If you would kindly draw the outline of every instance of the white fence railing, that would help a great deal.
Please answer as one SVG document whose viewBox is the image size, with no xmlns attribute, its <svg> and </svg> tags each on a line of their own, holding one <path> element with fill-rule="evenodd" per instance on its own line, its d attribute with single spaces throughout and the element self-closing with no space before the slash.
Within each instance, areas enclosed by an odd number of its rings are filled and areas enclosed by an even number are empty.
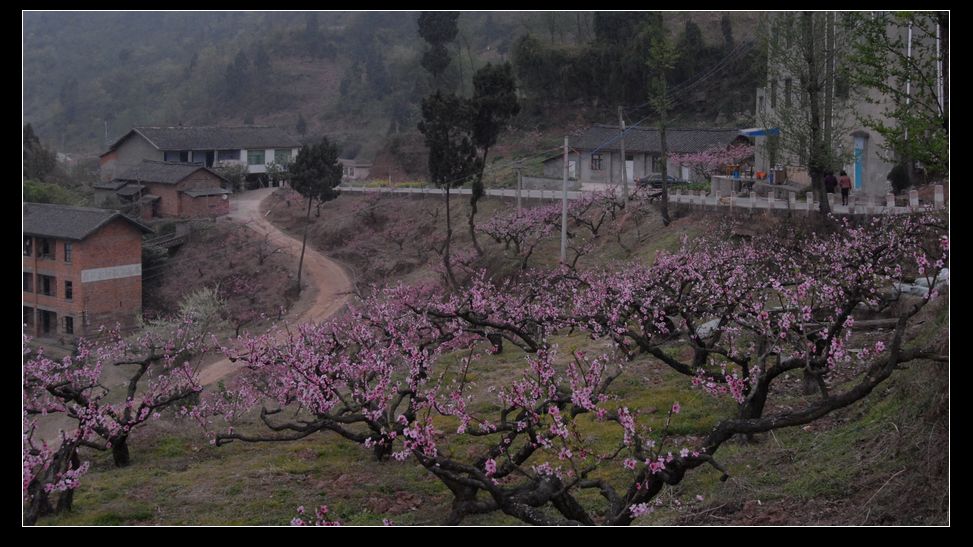
<svg viewBox="0 0 973 547">
<path fill-rule="evenodd" d="M 778 188 L 760 197 L 753 189 L 741 197 L 740 193 L 721 184 L 714 184 L 712 192 L 670 189 L 668 197 L 669 203 L 676 204 L 747 209 L 752 210 L 785 210 L 810 212 L 819 210 L 817 202 L 812 199 L 797 199 L 797 193 L 789 187 Z M 920 205 L 918 192 L 914 190 L 909 193 L 909 205 L 898 206 L 892 193 L 886 196 L 885 203 L 879 203 L 873 195 L 857 194 L 850 196 L 848 205 L 841 205 L 836 194 L 829 194 L 829 203 L 834 214 L 901 214 L 929 208 L 931 204 Z M 441 196 L 445 191 L 435 187 L 406 188 L 349 186 L 341 185 L 338 190 L 351 192 L 374 193 L 386 193 Z M 526 199 L 558 200 L 562 198 L 562 190 L 534 190 L 522 189 L 521 196 Z M 942 185 L 935 185 L 934 190 L 934 200 L 931 208 L 940 209 L 945 208 L 944 189 Z M 485 189 L 487 196 L 517 198 L 517 189 Z M 567 197 L 572 200 L 579 199 L 585 191 L 568 190 Z M 470 188 L 457 188 L 449 192 L 456 195 L 470 195 Z M 786 198 L 780 197 L 782 191 L 786 192 Z"/>
</svg>

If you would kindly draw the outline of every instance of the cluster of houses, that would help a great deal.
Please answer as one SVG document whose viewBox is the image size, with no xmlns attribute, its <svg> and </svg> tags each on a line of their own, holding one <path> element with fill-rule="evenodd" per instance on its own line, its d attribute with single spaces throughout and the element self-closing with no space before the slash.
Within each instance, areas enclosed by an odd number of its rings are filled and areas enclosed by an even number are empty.
<svg viewBox="0 0 973 547">
<path fill-rule="evenodd" d="M 95 185 L 96 203 L 123 209 L 128 215 L 115 210 L 35 204 L 24 205 L 24 322 L 27 332 L 35 336 L 71 337 L 91 334 L 103 324 L 134 325 L 141 312 L 141 267 L 142 235 L 152 231 L 144 222 L 158 218 L 186 218 L 215 217 L 229 212 L 230 182 L 215 170 L 221 166 L 240 165 L 253 177 L 266 173 L 271 164 L 287 165 L 296 157 L 301 143 L 276 127 L 135 127 L 115 142 L 100 157 L 102 180 Z M 579 182 L 616 183 L 623 179 L 622 163 L 630 180 L 661 173 L 663 158 L 659 133 L 655 128 L 634 127 L 625 132 L 625 158 L 623 159 L 618 126 L 594 125 L 573 140 L 569 155 L 569 176 Z M 677 128 L 667 130 L 668 152 L 682 154 L 753 141 L 747 132 L 733 129 Z M 370 164 L 341 158 L 345 178 L 367 178 Z M 562 154 L 544 160 L 544 176 L 560 180 L 563 167 Z M 668 173 L 689 181 L 696 175 L 688 168 L 668 159 Z"/>
<path fill-rule="evenodd" d="M 219 167 L 238 166 L 250 177 L 261 177 L 275 164 L 285 167 L 295 159 L 302 144 L 279 128 L 262 126 L 226 127 L 135 127 L 112 144 L 100 157 L 101 179 L 94 187 L 97 208 L 28 203 L 23 208 L 23 325 L 30 336 L 66 339 L 95 334 L 102 325 L 120 325 L 123 329 L 133 327 L 142 313 L 142 237 L 153 230 L 144 222 L 158 218 L 211 218 L 228 213 L 231 183 L 217 172 Z M 370 163 L 341 159 L 347 178 L 367 178 Z"/>
<path fill-rule="evenodd" d="M 285 167 L 297 157 L 301 142 L 276 127 L 177 127 L 135 127 L 114 142 L 100 158 L 101 180 L 95 187 L 97 203 L 126 211 L 34 204 L 24 205 L 23 309 L 26 332 L 35 336 L 76 336 L 88 334 L 102 324 L 118 322 L 132 326 L 141 312 L 141 243 L 150 219 L 214 217 L 228 213 L 231 183 L 218 172 L 221 167 L 237 166 L 250 177 L 263 177 L 276 165 Z M 625 132 L 623 148 L 618 126 L 594 125 L 571 140 L 568 161 L 569 177 L 577 183 L 619 183 L 626 175 L 629 181 L 660 174 L 665 161 L 668 174 L 692 182 L 697 175 L 690 168 L 663 156 L 659 130 L 633 126 Z M 755 143 L 754 168 L 769 172 L 778 163 L 801 165 L 801 159 L 772 153 L 782 109 L 799 102 L 793 75 L 769 65 L 767 84 L 757 89 L 755 111 L 760 128 L 745 130 L 718 128 L 673 128 L 667 130 L 667 152 L 674 154 L 687 154 L 744 143 Z M 881 155 L 883 140 L 856 122 L 842 134 L 843 147 L 855 152 L 846 168 L 857 191 L 867 196 L 884 196 L 889 187 L 885 177 L 892 164 Z M 368 179 L 371 164 L 358 160 L 340 159 L 345 179 Z M 543 160 L 543 176 L 534 178 L 559 182 L 564 168 L 562 153 Z M 845 108 L 878 115 L 874 97 L 842 97 Z M 806 171 L 799 167 L 788 172 L 791 179 L 806 183 Z"/>
</svg>

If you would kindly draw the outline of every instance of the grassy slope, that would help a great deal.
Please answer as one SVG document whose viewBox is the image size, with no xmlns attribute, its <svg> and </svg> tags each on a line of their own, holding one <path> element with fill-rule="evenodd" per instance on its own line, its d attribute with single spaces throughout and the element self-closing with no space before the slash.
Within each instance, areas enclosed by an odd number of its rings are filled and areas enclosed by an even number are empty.
<svg viewBox="0 0 973 547">
<path fill-rule="evenodd" d="M 717 455 L 733 476 L 721 483 L 717 471 L 703 467 L 660 497 L 664 509 L 639 519 L 636 524 L 877 524 L 939 524 L 947 521 L 948 368 L 915 362 L 865 402 L 806 427 L 783 430 L 749 444 L 729 443 Z M 43 520 L 44 524 L 282 524 L 292 519 L 299 504 L 310 508 L 326 502 L 337 517 L 350 524 L 378 524 L 386 517 L 398 524 L 437 524 L 448 511 L 449 492 L 413 462 L 372 465 L 369 452 L 328 434 L 282 444 L 233 444 L 219 448 L 208 445 L 192 424 L 168 417 L 137 433 L 131 442 L 134 464 L 125 470 L 112 469 L 107 455 L 92 454 L 94 469 L 81 481 L 73 513 Z M 346 195 L 322 208 L 322 219 L 331 218 L 337 227 L 315 226 L 311 241 L 328 253 L 357 252 L 356 270 L 373 273 L 364 277 L 414 280 L 432 275 L 437 257 L 433 253 L 409 266 L 381 270 L 377 265 L 398 257 L 404 262 L 419 246 L 428 245 L 434 233 L 412 238 L 401 248 L 388 240 L 388 231 L 420 210 L 432 211 L 438 202 L 390 199 L 371 204 L 362 196 Z M 615 387 L 621 401 L 647 410 L 645 420 L 658 429 L 671 402 L 680 401 L 684 410 L 673 422 L 674 446 L 705 433 L 718 418 L 732 413 L 732 406 L 690 389 L 687 380 L 645 358 L 630 365 L 635 370 Z M 676 248 L 683 234 L 693 236 L 708 223 L 692 217 L 679 219 L 664 231 L 650 218 L 639 227 L 644 239 L 636 242 L 630 230 L 624 243 L 631 255 L 615 242 L 606 241 L 590 259 L 589 264 L 633 257 L 650 261 L 659 249 Z M 502 354 L 484 359 L 474 373 L 481 386 L 518 371 L 523 355 L 509 349 Z M 948 308 L 928 311 L 922 330 L 912 333 L 917 342 L 942 338 L 942 329 L 948 325 Z M 603 424 L 583 421 L 578 430 L 604 450 L 614 445 L 618 431 Z M 271 218 L 296 230 L 299 207 L 274 207 Z M 556 340 L 564 353 L 582 347 L 592 350 L 589 340 L 577 335 Z M 457 248 L 468 246 L 463 205 L 457 202 Z M 468 524 L 517 524 L 511 518 L 496 514 L 468 519 Z M 511 268 L 498 247 L 485 241 L 493 268 Z M 536 265 L 555 261 L 557 246 L 555 240 L 539 249 Z M 358 212 L 364 204 L 378 215 L 363 227 Z M 601 500 L 593 493 L 584 493 L 581 502 L 596 508 Z M 454 450 L 475 453 L 476 447 L 465 441 L 454 445 Z M 493 401 L 482 393 L 474 403 L 487 408 Z M 605 470 L 605 478 L 621 480 L 620 469 Z M 491 212 L 505 205 L 491 200 L 481 210 Z"/>
</svg>

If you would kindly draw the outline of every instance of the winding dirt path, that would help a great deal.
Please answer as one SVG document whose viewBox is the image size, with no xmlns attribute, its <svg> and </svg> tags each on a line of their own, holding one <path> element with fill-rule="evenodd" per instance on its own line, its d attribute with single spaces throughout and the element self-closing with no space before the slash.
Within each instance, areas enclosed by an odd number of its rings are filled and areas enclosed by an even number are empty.
<svg viewBox="0 0 973 547">
<path fill-rule="evenodd" d="M 306 287 L 302 292 L 301 297 L 284 319 L 289 323 L 316 322 L 327 319 L 343 308 L 349 299 L 352 289 L 351 278 L 342 266 L 314 249 L 309 244 L 305 252 L 302 276 Z M 294 257 L 295 266 L 301 251 L 301 241 L 285 233 L 268 221 L 260 211 L 260 203 L 274 192 L 275 188 L 263 188 L 235 195 L 228 218 L 236 222 L 247 225 L 260 234 L 269 234 L 270 242 Z M 224 358 L 201 367 L 199 378 L 202 385 L 207 386 L 214 384 L 241 368 Z"/>
</svg>

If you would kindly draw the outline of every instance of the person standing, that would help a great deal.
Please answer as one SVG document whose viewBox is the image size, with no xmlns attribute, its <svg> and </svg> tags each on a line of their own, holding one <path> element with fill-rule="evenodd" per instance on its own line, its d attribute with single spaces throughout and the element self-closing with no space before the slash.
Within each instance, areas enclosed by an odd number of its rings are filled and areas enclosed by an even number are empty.
<svg viewBox="0 0 973 547">
<path fill-rule="evenodd" d="M 838 184 L 841 190 L 842 200 L 842 205 L 848 206 L 848 199 L 852 183 L 850 178 L 844 170 L 840 171 L 840 176 L 838 180 Z"/>
<path fill-rule="evenodd" d="M 827 194 L 834 194 L 836 189 L 838 185 L 838 180 L 834 175 L 833 171 L 828 171 L 824 179 L 824 183 Z"/>
</svg>

